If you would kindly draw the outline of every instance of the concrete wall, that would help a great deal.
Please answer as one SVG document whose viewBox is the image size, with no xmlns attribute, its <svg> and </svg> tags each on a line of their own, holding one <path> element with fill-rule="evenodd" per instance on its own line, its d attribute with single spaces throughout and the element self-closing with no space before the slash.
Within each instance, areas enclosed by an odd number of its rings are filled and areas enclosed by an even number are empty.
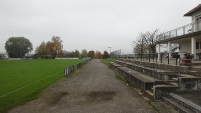
<svg viewBox="0 0 201 113">
<path fill-rule="evenodd" d="M 179 87 L 180 85 L 179 91 L 201 91 L 201 78 L 181 78 L 183 77 L 179 78 L 179 84 L 180 82 Z"/>
<path fill-rule="evenodd" d="M 182 41 L 180 44 L 180 52 L 185 53 L 186 52 L 191 53 L 191 41 Z M 181 56 L 181 58 L 182 58 L 182 57 Z"/>
</svg>

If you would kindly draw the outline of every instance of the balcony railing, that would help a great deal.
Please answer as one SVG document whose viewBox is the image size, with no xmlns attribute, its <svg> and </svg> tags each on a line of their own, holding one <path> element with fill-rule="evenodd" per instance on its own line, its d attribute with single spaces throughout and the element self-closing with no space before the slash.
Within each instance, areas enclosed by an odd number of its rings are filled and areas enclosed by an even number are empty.
<svg viewBox="0 0 201 113">
<path fill-rule="evenodd" d="M 201 20 L 199 20 L 199 21 L 191 23 L 186 25 L 170 31 L 163 33 L 160 34 L 156 36 L 156 40 L 159 41 L 160 41 L 172 38 L 179 36 L 180 36 L 191 33 L 199 31 L 201 31 Z"/>
</svg>

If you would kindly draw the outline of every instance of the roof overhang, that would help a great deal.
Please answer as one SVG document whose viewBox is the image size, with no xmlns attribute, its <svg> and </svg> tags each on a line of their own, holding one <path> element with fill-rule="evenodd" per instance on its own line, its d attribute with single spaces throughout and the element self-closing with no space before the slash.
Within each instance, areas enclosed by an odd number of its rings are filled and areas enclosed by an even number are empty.
<svg viewBox="0 0 201 113">
<path fill-rule="evenodd" d="M 186 16 L 193 16 L 191 15 L 201 9 L 201 4 L 200 4 L 185 14 L 183 15 Z"/>
</svg>

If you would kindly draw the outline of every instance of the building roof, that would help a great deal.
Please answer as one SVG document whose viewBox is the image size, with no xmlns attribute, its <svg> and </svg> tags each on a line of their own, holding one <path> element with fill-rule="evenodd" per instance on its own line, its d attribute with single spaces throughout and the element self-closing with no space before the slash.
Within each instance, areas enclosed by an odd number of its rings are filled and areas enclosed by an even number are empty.
<svg viewBox="0 0 201 113">
<path fill-rule="evenodd" d="M 191 15 L 201 9 L 201 4 L 200 4 L 194 8 L 186 13 L 186 14 L 183 15 L 185 16 L 193 16 Z"/>
</svg>

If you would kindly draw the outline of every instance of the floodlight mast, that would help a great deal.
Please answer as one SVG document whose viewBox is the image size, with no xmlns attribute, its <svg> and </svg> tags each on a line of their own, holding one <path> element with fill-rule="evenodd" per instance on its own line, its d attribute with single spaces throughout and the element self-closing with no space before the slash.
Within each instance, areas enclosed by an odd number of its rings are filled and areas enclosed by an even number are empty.
<svg viewBox="0 0 201 113">
<path fill-rule="evenodd" d="M 110 55 L 111 53 L 111 48 L 113 47 L 107 47 L 110 48 Z"/>
</svg>

